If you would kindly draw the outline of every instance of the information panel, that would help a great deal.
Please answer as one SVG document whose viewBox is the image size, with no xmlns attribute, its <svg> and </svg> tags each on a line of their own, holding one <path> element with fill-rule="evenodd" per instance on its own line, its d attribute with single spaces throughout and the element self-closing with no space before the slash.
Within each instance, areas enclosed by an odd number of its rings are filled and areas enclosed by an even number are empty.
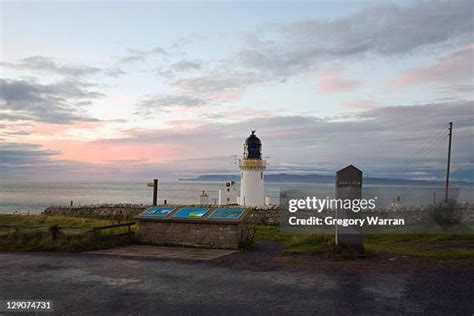
<svg viewBox="0 0 474 316">
<path fill-rule="evenodd" d="M 200 218 L 206 214 L 209 210 L 208 208 L 193 208 L 189 207 L 191 208 L 183 208 L 178 211 L 173 217 L 176 218 Z"/>
<path fill-rule="evenodd" d="M 230 209 L 223 208 L 219 209 L 217 209 L 208 217 L 211 219 L 236 220 L 241 217 L 245 210 L 243 209 Z"/>
<path fill-rule="evenodd" d="M 149 207 L 142 215 L 142 216 L 151 217 L 164 217 L 171 213 L 176 208 L 168 207 Z"/>
</svg>

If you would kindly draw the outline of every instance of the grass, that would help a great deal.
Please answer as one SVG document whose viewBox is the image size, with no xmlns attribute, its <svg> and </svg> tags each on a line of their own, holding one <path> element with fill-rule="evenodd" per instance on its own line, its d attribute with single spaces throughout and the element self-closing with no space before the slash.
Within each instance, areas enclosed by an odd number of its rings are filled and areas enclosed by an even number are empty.
<svg viewBox="0 0 474 316">
<path fill-rule="evenodd" d="M 127 231 L 127 228 L 116 228 L 107 230 L 94 235 L 90 232 L 90 228 L 105 225 L 117 223 L 118 222 L 109 219 L 85 218 L 65 216 L 31 215 L 0 215 L 0 224 L 17 225 L 39 225 L 42 227 L 36 228 L 0 228 L 0 251 L 45 251 L 68 252 L 76 252 L 108 248 L 132 242 L 128 237 L 118 237 L 110 238 L 109 235 L 121 233 Z M 70 228 L 62 229 L 55 233 L 54 228 L 58 226 L 77 227 L 74 229 Z"/>
<path fill-rule="evenodd" d="M 39 215 L 20 215 L 0 214 L 0 224 L 21 225 L 44 225 L 49 226 L 53 225 L 64 226 L 90 227 L 95 226 L 105 225 L 114 223 L 114 221 L 109 219 L 87 218 L 82 217 L 70 216 L 61 216 Z"/>
<path fill-rule="evenodd" d="M 368 253 L 376 253 L 385 252 L 402 255 L 421 257 L 443 260 L 458 259 L 474 259 L 474 234 L 429 234 L 425 235 L 417 234 L 411 234 L 409 235 L 370 235 L 364 236 L 364 247 Z"/>
<path fill-rule="evenodd" d="M 406 234 L 402 235 L 388 234 L 369 234 L 364 236 L 364 246 L 366 254 L 371 255 L 386 253 L 416 257 L 420 257 L 429 258 L 435 260 L 461 260 L 465 259 L 474 260 L 474 234 Z M 264 239 L 279 242 L 283 244 L 287 247 L 283 254 L 293 254 L 297 253 L 312 254 L 331 254 L 337 257 L 348 258 L 353 258 L 354 254 L 349 251 L 344 250 L 337 255 L 335 249 L 334 240 L 334 236 L 330 234 L 283 234 L 278 226 L 257 226 L 256 235 L 257 239 Z"/>
<path fill-rule="evenodd" d="M 257 240 L 264 239 L 283 243 L 288 248 L 282 253 L 286 254 L 303 253 L 324 253 L 331 252 L 334 248 L 334 244 L 331 236 L 323 234 L 284 234 L 280 232 L 280 228 L 277 226 L 264 226 L 261 225 L 257 226 L 256 235 Z"/>
<path fill-rule="evenodd" d="M 19 225 L 40 225 L 42 228 L 0 228 L 0 251 L 45 251 L 74 252 L 108 248 L 137 241 L 127 237 L 115 238 L 108 238 L 108 235 L 125 232 L 127 228 L 115 228 L 100 233 L 95 236 L 87 231 L 92 227 L 117 223 L 117 219 L 109 219 L 89 217 L 36 215 L 0 215 L 0 224 Z M 428 258 L 438 260 L 474 260 L 474 234 L 365 234 L 364 239 L 364 247 L 367 255 L 385 253 Z M 281 253 L 287 255 L 296 254 L 322 254 L 335 255 L 334 235 L 330 234 L 283 234 L 278 226 L 268 226 L 256 225 L 256 240 L 270 240 L 284 244 L 287 248 Z M 56 226 L 78 227 L 83 229 L 62 229 L 54 238 L 50 228 Z M 346 257 L 343 251 L 342 258 Z M 346 256 L 350 259 L 354 256 Z"/>
</svg>

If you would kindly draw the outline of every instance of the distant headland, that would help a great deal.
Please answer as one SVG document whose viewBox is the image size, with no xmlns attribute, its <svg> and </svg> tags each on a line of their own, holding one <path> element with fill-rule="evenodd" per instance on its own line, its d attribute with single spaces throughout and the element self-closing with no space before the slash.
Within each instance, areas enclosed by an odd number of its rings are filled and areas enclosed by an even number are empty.
<svg viewBox="0 0 474 316">
<path fill-rule="evenodd" d="M 269 174 L 265 175 L 265 181 L 273 183 L 306 183 L 333 184 L 335 180 L 335 176 L 314 174 L 298 175 L 280 173 L 278 174 Z M 393 178 L 364 177 L 364 184 L 369 185 L 402 185 L 425 186 L 440 186 L 444 185 L 444 181 L 430 180 L 416 180 Z M 240 181 L 240 175 L 211 174 L 206 175 L 202 175 L 192 178 L 182 178 L 178 181 L 214 181 L 218 182 L 227 181 Z M 450 183 L 465 186 L 474 186 L 474 183 L 462 181 L 453 181 Z"/>
</svg>

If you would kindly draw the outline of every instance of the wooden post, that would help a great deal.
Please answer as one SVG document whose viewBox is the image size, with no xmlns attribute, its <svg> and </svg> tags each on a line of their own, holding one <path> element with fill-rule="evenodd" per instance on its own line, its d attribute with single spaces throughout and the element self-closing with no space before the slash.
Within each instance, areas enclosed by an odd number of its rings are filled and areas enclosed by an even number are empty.
<svg viewBox="0 0 474 316">
<path fill-rule="evenodd" d="M 157 205 L 158 193 L 158 179 L 154 179 L 153 182 L 153 206 L 156 206 Z"/>
</svg>

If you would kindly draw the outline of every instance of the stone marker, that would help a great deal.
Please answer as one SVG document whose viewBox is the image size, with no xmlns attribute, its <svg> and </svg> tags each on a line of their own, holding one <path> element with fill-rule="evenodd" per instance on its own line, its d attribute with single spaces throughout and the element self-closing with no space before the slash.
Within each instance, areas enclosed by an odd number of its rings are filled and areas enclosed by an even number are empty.
<svg viewBox="0 0 474 316">
<path fill-rule="evenodd" d="M 352 165 L 350 165 L 336 172 L 336 184 L 335 195 L 336 199 L 340 199 L 344 200 L 348 199 L 352 200 L 357 199 L 361 199 L 362 191 L 362 171 Z M 342 245 L 357 248 L 363 248 L 362 228 L 358 226 L 351 226 L 345 227 L 336 225 L 336 235 L 335 239 L 336 245 Z M 336 217 L 339 219 L 351 219 L 360 217 L 359 213 L 356 213 L 349 209 L 348 210 L 342 209 L 336 209 Z"/>
</svg>

